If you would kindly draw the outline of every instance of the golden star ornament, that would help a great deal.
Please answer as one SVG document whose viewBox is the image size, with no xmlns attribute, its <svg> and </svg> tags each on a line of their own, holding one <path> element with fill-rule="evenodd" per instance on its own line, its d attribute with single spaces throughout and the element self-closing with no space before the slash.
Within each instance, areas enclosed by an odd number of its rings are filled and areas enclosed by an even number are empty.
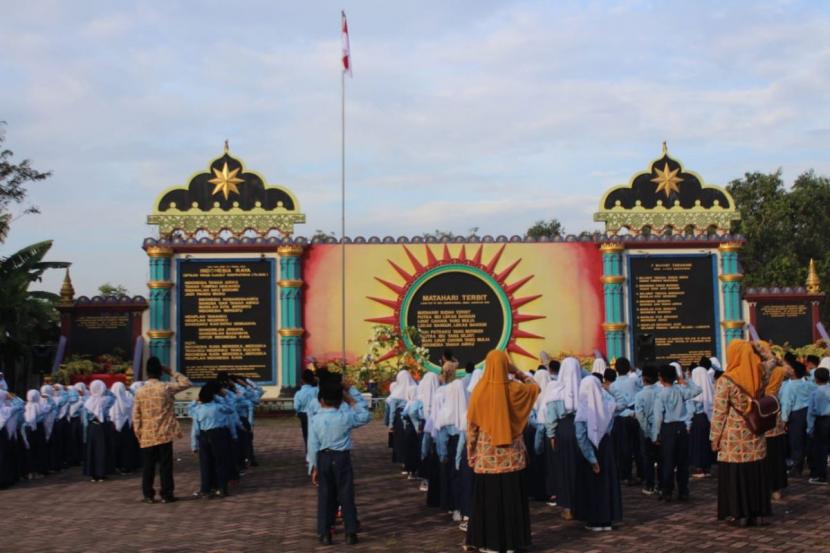
<svg viewBox="0 0 830 553">
<path fill-rule="evenodd" d="M 226 161 L 221 171 L 215 168 L 212 169 L 215 176 L 207 182 L 215 185 L 211 195 L 223 194 L 225 199 L 228 199 L 230 193 L 233 192 L 239 195 L 239 190 L 237 185 L 243 183 L 244 179 L 237 177 L 240 168 L 230 170 Z"/>
<path fill-rule="evenodd" d="M 658 193 L 662 191 L 668 198 L 671 193 L 679 193 L 679 188 L 678 184 L 684 180 L 678 175 L 680 168 L 671 171 L 667 162 L 666 161 L 663 170 L 655 167 L 655 177 L 650 180 L 658 185 L 656 191 Z"/>
</svg>

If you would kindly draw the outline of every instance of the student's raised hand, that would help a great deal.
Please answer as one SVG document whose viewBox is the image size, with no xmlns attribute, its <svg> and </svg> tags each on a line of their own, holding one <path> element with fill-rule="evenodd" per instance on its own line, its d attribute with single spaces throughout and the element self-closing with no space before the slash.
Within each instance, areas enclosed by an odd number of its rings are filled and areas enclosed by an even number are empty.
<svg viewBox="0 0 830 553">
<path fill-rule="evenodd" d="M 600 470 L 600 465 L 597 463 L 593 463 L 591 466 L 592 470 L 594 473 L 595 474 L 599 474 L 601 469 Z"/>
<path fill-rule="evenodd" d="M 318 486 L 318 472 L 316 468 L 316 467 L 312 469 L 311 475 L 311 479 L 312 483 L 314 486 Z"/>
</svg>

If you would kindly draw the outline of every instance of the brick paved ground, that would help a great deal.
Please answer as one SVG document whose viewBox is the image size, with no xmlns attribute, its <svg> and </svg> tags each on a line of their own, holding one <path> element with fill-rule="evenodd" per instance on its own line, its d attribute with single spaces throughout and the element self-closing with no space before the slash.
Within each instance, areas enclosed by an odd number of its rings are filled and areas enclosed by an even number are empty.
<svg viewBox="0 0 830 553">
<path fill-rule="evenodd" d="M 335 536 L 335 547 L 319 547 L 314 537 L 316 496 L 306 475 L 301 453 L 302 444 L 295 418 L 259 420 L 256 441 L 261 465 L 246 476 L 230 498 L 222 500 L 189 500 L 190 493 L 198 487 L 198 465 L 183 439 L 176 444 L 179 461 L 175 467 L 177 494 L 185 500 L 170 505 L 140 503 L 139 477 L 116 477 L 105 483 L 89 484 L 76 469 L 0 492 L 3 531 L 0 540 L 0 552 L 128 552 L 244 552 L 373 551 L 418 552 L 460 551 L 463 535 L 445 514 L 426 508 L 415 483 L 404 481 L 389 459 L 384 428 L 377 421 L 355 432 L 355 455 L 358 507 L 363 526 L 360 545 L 348 548 L 342 544 L 342 533 Z M 624 489 L 625 522 L 618 531 L 590 535 L 577 524 L 561 521 L 557 509 L 538 504 L 532 505 L 534 551 L 655 553 L 673 551 L 728 552 L 830 551 L 830 489 L 809 486 L 802 479 L 793 483 L 784 501 L 775 505 L 773 524 L 767 528 L 735 529 L 715 521 L 715 481 L 693 481 L 691 503 L 663 505 L 641 495 L 638 489 Z"/>
</svg>

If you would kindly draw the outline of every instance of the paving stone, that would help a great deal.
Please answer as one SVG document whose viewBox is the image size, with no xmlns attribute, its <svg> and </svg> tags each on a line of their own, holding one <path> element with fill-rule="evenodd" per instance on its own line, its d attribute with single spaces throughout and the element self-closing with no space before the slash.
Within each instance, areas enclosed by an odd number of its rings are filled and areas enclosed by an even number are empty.
<svg viewBox="0 0 830 553">
<path fill-rule="evenodd" d="M 189 496 L 198 486 L 198 460 L 188 449 L 188 437 L 176 441 L 176 494 L 183 500 L 169 505 L 141 503 L 139 476 L 115 476 L 103 483 L 89 483 L 76 468 L 0 492 L 3 517 L 2 553 L 53 552 L 243 553 L 252 552 L 436 552 L 460 551 L 465 537 L 446 513 L 425 507 L 424 494 L 418 491 L 416 482 L 406 480 L 390 461 L 385 428 L 377 421 L 354 432 L 355 450 L 353 454 L 359 515 L 362 523 L 361 544 L 346 548 L 341 527 L 336 528 L 334 547 L 321 547 L 316 540 L 316 490 L 310 484 L 303 457 L 299 425 L 293 416 L 258 420 L 255 440 L 260 467 L 252 468 L 226 500 L 194 500 Z M 658 553 L 679 551 L 830 552 L 830 532 L 826 531 L 830 508 L 830 489 L 808 486 L 805 479 L 793 479 L 782 502 L 774 503 L 775 516 L 770 527 L 745 529 L 734 528 L 716 520 L 716 478 L 691 481 L 692 500 L 687 503 L 659 503 L 652 497 L 644 497 L 638 488 L 623 488 L 625 522 L 616 531 L 597 534 L 586 532 L 579 523 L 562 521 L 558 510 L 537 502 L 531 505 L 534 552 Z"/>
</svg>

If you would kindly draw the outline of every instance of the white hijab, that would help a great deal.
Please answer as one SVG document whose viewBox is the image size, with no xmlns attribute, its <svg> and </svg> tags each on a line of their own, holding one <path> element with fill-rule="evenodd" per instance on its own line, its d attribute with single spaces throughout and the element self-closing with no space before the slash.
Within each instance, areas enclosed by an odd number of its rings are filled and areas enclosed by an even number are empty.
<svg viewBox="0 0 830 553">
<path fill-rule="evenodd" d="M 439 381 L 437 375 L 431 372 L 427 372 L 422 378 L 417 388 L 416 399 L 420 400 L 423 406 L 424 418 L 427 419 L 430 415 L 433 404 L 435 393 L 439 386 Z"/>
<path fill-rule="evenodd" d="M 600 357 L 596 357 L 593 362 L 592 369 L 592 374 L 599 374 L 604 376 L 604 371 L 608 368 L 606 363 L 604 359 Z M 561 368 L 560 373 L 561 375 Z"/>
<path fill-rule="evenodd" d="M 714 395 L 714 383 L 713 378 L 704 367 L 699 366 L 692 370 L 691 378 L 694 383 L 702 389 L 702 392 L 693 398 L 693 401 L 702 403 L 704 412 L 709 420 L 711 420 L 713 407 Z"/>
<path fill-rule="evenodd" d="M 13 409 L 10 401 L 8 401 L 8 394 L 6 390 L 0 389 L 0 431 L 4 428 L 12 416 L 13 412 Z M 11 435 L 10 431 L 8 435 Z"/>
<path fill-rule="evenodd" d="M 44 410 L 40 403 L 41 397 L 39 390 L 28 390 L 26 398 L 27 399 L 24 410 L 24 420 L 27 426 L 33 429 L 37 427 L 37 417 L 44 412 Z"/>
<path fill-rule="evenodd" d="M 583 371 L 579 362 L 575 357 L 568 357 L 562 361 L 558 379 L 549 383 L 545 390 L 542 402 L 543 407 L 537 414 L 541 423 L 551 422 L 547 420 L 547 411 L 546 407 L 549 402 L 560 400 L 564 402 L 565 410 L 572 413 L 576 408 L 580 382 L 582 379 Z"/>
<path fill-rule="evenodd" d="M 595 447 L 599 447 L 600 441 L 605 434 L 613 417 L 616 405 L 612 397 L 604 395 L 601 384 L 596 377 L 588 377 L 581 381 L 578 395 L 575 422 L 586 422 L 588 438 Z"/>
<path fill-rule="evenodd" d="M 680 379 L 685 379 L 685 376 L 684 371 L 680 363 L 676 362 L 671 362 L 670 365 L 674 367 L 676 372 L 677 378 Z"/>
<path fill-rule="evenodd" d="M 441 404 L 436 417 L 435 426 L 438 431 L 443 427 L 453 425 L 460 431 L 466 431 L 467 427 L 467 398 L 462 380 L 455 380 L 444 387 Z"/>
<path fill-rule="evenodd" d="M 101 422 L 105 422 L 104 406 L 106 398 L 105 393 L 107 388 L 103 381 L 99 380 L 94 380 L 90 385 L 90 396 L 84 403 L 84 408 L 91 413 Z"/>
<path fill-rule="evenodd" d="M 118 431 L 122 430 L 125 425 L 130 422 L 134 399 L 132 395 L 128 393 L 126 388 L 122 382 L 117 382 L 112 385 L 111 391 L 115 397 L 115 401 L 109 411 L 109 415 Z"/>
<path fill-rule="evenodd" d="M 830 356 L 824 356 L 826 357 L 822 357 L 818 366 L 820 368 L 826 368 L 830 370 Z"/>
<path fill-rule="evenodd" d="M 144 386 L 144 381 L 136 381 L 131 384 L 129 389 L 131 393 L 132 393 L 134 397 L 135 395 L 140 388 Z"/>
<path fill-rule="evenodd" d="M 551 377 L 549 371 L 545 369 L 540 369 L 535 372 L 533 378 L 541 390 L 534 405 L 534 409 L 537 415 L 537 421 L 540 415 L 541 409 L 543 409 L 545 404 L 542 403 L 546 389 L 551 382 Z"/>
<path fill-rule="evenodd" d="M 395 381 L 390 388 L 390 394 L 386 401 L 390 404 L 392 400 L 406 400 L 407 389 L 411 386 L 415 386 L 416 383 L 407 369 L 402 369 L 397 373 Z"/>
<path fill-rule="evenodd" d="M 0 390 L 7 391 L 8 391 L 8 386 L 3 373 L 0 373 Z"/>
<path fill-rule="evenodd" d="M 404 406 L 404 413 L 408 412 L 414 402 L 417 398 L 417 392 L 418 388 L 417 384 L 406 387 L 405 398 L 404 398 L 406 402 Z"/>
<path fill-rule="evenodd" d="M 45 431 L 46 439 L 50 439 L 54 424 L 58 414 L 57 405 L 54 399 L 54 388 L 50 385 L 42 385 L 40 391 L 40 401 L 42 412 L 47 414 L 43 422 Z"/>
<path fill-rule="evenodd" d="M 56 389 L 55 394 L 58 400 L 64 402 L 59 406 L 58 418 L 62 419 L 66 418 L 69 412 L 70 407 L 68 393 L 65 388 L 62 384 L 55 384 L 54 387 Z"/>
<path fill-rule="evenodd" d="M 481 379 L 484 371 L 480 368 L 476 368 L 473 372 L 469 383 L 467 387 L 467 393 L 471 394 Z"/>
</svg>

